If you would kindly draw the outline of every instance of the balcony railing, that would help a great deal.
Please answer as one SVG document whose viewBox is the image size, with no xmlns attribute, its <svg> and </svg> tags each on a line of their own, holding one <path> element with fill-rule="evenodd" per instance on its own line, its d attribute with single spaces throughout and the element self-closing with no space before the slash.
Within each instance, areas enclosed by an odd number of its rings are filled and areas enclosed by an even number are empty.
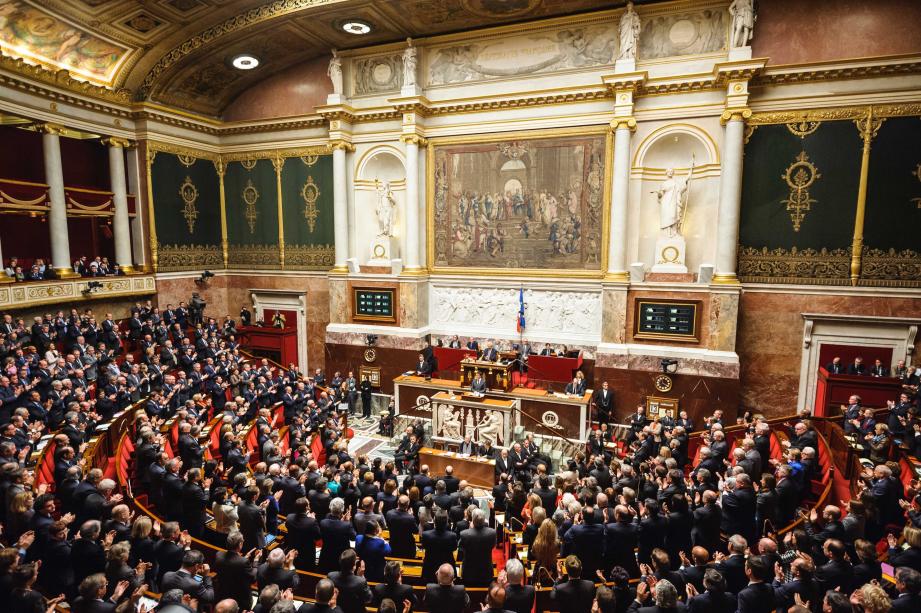
<svg viewBox="0 0 921 613">
<path fill-rule="evenodd" d="M 156 290 L 154 276 L 147 274 L 139 275 L 35 281 L 0 285 L 0 309 L 6 310 L 26 308 L 36 306 L 54 304 L 69 304 L 92 300 L 119 298 L 154 294 Z M 100 282 L 103 286 L 90 291 L 89 282 Z"/>
</svg>

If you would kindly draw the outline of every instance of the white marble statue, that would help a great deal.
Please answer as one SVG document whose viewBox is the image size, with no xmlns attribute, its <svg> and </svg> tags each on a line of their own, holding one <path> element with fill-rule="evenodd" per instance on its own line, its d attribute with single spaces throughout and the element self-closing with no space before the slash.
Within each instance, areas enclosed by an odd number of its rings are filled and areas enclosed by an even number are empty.
<svg viewBox="0 0 921 613">
<path fill-rule="evenodd" d="M 404 76 L 403 83 L 403 87 L 412 87 L 416 85 L 417 59 L 417 49 L 413 47 L 411 38 L 407 38 L 407 46 L 402 55 Z"/>
<path fill-rule="evenodd" d="M 489 439 L 495 445 L 502 445 L 503 441 L 500 438 L 501 431 L 503 423 L 502 413 L 499 411 L 486 411 L 483 419 L 477 424 L 478 428 L 478 441 L 482 443 Z"/>
<path fill-rule="evenodd" d="M 396 204 L 396 202 L 388 180 L 381 182 L 376 180 L 375 185 L 378 196 L 378 201 L 376 210 L 379 226 L 379 236 L 384 236 L 389 237 L 393 236 L 393 226 Z"/>
<path fill-rule="evenodd" d="M 681 229 L 687 205 L 689 183 L 692 178 L 694 169 L 694 159 L 693 156 L 688 174 L 684 179 L 675 176 L 674 168 L 669 168 L 666 172 L 666 178 L 658 190 L 654 191 L 658 199 L 660 218 L 660 229 L 666 237 L 673 238 L 681 235 Z"/>
<path fill-rule="evenodd" d="M 442 436 L 449 439 L 459 440 L 463 438 L 461 434 L 462 422 L 460 410 L 456 408 L 447 412 L 442 427 Z M 445 409 L 447 409 L 447 405 L 445 405 Z"/>
<path fill-rule="evenodd" d="M 754 23 L 757 18 L 752 0 L 733 0 L 728 9 L 732 20 L 730 40 L 730 48 L 746 47 L 752 39 Z"/>
<path fill-rule="evenodd" d="M 627 2 L 626 9 L 619 22 L 619 51 L 617 59 L 622 60 L 635 60 L 636 56 L 641 26 L 640 19 L 633 6 L 633 2 Z"/>
<path fill-rule="evenodd" d="M 336 49 L 333 49 L 328 68 L 328 75 L 332 83 L 333 93 L 339 95 L 343 94 L 343 80 L 342 63 L 341 59 L 338 55 Z"/>
</svg>

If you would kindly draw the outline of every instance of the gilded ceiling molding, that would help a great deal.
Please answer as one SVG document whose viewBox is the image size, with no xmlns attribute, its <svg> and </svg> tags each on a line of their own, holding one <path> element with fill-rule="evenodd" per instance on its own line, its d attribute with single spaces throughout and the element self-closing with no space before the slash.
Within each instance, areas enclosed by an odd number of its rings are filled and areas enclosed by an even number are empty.
<svg viewBox="0 0 921 613">
<path fill-rule="evenodd" d="M 49 85 L 61 87 L 69 91 L 120 104 L 131 103 L 132 95 L 129 89 L 113 89 L 71 77 L 67 70 L 51 70 L 40 65 L 27 63 L 23 59 L 0 55 L 0 69 L 7 70 L 21 76 Z M 30 87 L 25 87 L 21 89 L 33 89 Z"/>
<path fill-rule="evenodd" d="M 782 85 L 826 81 L 834 81 L 883 77 L 884 76 L 917 74 L 921 69 L 921 60 L 916 54 L 905 58 L 897 59 L 888 63 L 876 64 L 853 64 L 812 67 L 806 66 L 779 66 L 771 67 L 753 80 L 752 85 L 757 86 Z M 867 61 L 863 59 L 858 61 Z"/>
<path fill-rule="evenodd" d="M 753 112 L 748 121 L 750 125 L 784 124 L 838 120 L 855 120 L 864 118 L 872 106 L 874 117 L 892 117 L 921 115 L 921 103 L 903 103 L 901 104 L 889 104 L 820 108 L 814 109 L 785 111 Z"/>
<path fill-rule="evenodd" d="M 148 154 L 152 160 L 157 152 L 169 153 L 173 155 L 191 157 L 208 160 L 214 162 L 218 162 L 221 156 L 219 154 L 198 149 L 155 141 L 148 141 L 147 146 Z"/>
<path fill-rule="evenodd" d="M 138 97 L 143 99 L 147 97 L 158 78 L 169 68 L 190 54 L 226 35 L 234 33 L 260 23 L 293 13 L 307 8 L 341 2 L 343 0 L 276 0 L 275 2 L 249 10 L 241 14 L 229 18 L 220 23 L 205 30 L 179 44 L 162 57 L 150 70 L 138 90 Z"/>
</svg>

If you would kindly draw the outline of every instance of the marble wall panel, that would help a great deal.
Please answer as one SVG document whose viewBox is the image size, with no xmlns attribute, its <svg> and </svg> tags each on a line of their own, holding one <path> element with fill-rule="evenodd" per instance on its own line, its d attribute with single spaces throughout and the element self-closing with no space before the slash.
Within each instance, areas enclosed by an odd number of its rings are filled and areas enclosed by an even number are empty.
<svg viewBox="0 0 921 613">
<path fill-rule="evenodd" d="M 803 313 L 838 314 L 921 318 L 921 298 L 837 294 L 833 295 L 753 292 L 743 291 L 740 302 L 738 332 L 736 350 L 740 357 L 742 390 L 741 398 L 742 406 L 756 409 L 769 416 L 788 414 L 796 410 L 803 345 Z M 915 356 L 921 351 L 921 342 L 916 341 Z"/>
</svg>

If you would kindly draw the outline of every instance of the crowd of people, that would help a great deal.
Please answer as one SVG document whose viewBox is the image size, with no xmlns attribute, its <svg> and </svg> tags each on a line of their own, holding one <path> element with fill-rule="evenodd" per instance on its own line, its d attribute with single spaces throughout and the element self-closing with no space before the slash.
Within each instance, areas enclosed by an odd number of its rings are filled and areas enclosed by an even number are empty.
<svg viewBox="0 0 921 613">
<path fill-rule="evenodd" d="M 7 265 L 4 269 L 7 276 L 17 282 L 39 281 L 58 278 L 59 276 L 52 267 L 47 264 L 43 258 L 36 258 L 31 265 L 23 265 L 17 257 L 9 258 Z M 125 272 L 118 263 L 110 263 L 107 256 L 97 256 L 93 258 L 82 256 L 72 263 L 72 272 L 81 277 L 123 276 Z"/>
<path fill-rule="evenodd" d="M 916 611 L 921 600 L 921 503 L 914 483 L 903 489 L 898 463 L 880 462 L 861 476 L 860 494 L 844 504 L 815 509 L 814 483 L 829 469 L 819 459 L 820 439 L 806 413 L 786 428 L 753 416 L 743 418 L 743 434 L 733 433 L 719 411 L 706 420 L 700 450 L 690 453 L 690 422 L 631 418 L 632 438 L 624 454 L 613 451 L 602 428 L 581 453 L 556 467 L 528 437 L 506 449 L 470 448 L 496 460 L 496 480 L 491 492 L 478 492 L 450 468 L 435 475 L 415 455 L 426 434 L 419 421 L 406 428 L 393 461 L 350 453 L 343 426 L 352 400 L 348 386 L 328 390 L 322 370 L 312 376 L 242 357 L 230 318 L 192 326 L 185 306 L 164 309 L 138 304 L 125 322 L 96 324 L 91 312 L 49 315 L 28 328 L 10 316 L 3 317 L 0 391 L 0 513 L 4 549 L 0 550 L 0 603 L 13 612 L 40 612 L 66 601 L 75 613 L 120 613 L 142 606 L 144 590 L 160 594 L 158 609 L 291 613 L 302 604 L 292 596 L 305 572 L 321 575 L 304 613 L 364 613 L 367 606 L 388 613 L 422 610 L 459 613 L 479 604 L 494 613 L 533 611 L 537 587 L 550 588 L 551 608 L 562 613 L 660 613 L 688 610 L 814 613 Z M 101 425 L 129 406 L 134 412 L 129 493 L 80 458 L 87 442 Z M 39 440 L 54 433 L 53 489 L 37 484 L 29 459 Z M 520 555 L 495 564 L 497 545 L 509 538 L 508 530 L 521 531 Z M 404 560 L 415 560 L 421 549 L 420 590 L 403 582 Z M 201 436 L 209 422 L 219 429 L 219 450 L 213 458 Z M 171 456 L 161 427 L 170 420 L 179 437 Z M 136 511 L 128 497 L 143 495 L 158 519 Z M 210 565 L 203 556 L 202 541 L 220 550 Z M 247 449 L 243 433 L 255 430 L 255 448 Z M 893 582 L 885 580 L 881 554 L 892 568 Z"/>
</svg>

